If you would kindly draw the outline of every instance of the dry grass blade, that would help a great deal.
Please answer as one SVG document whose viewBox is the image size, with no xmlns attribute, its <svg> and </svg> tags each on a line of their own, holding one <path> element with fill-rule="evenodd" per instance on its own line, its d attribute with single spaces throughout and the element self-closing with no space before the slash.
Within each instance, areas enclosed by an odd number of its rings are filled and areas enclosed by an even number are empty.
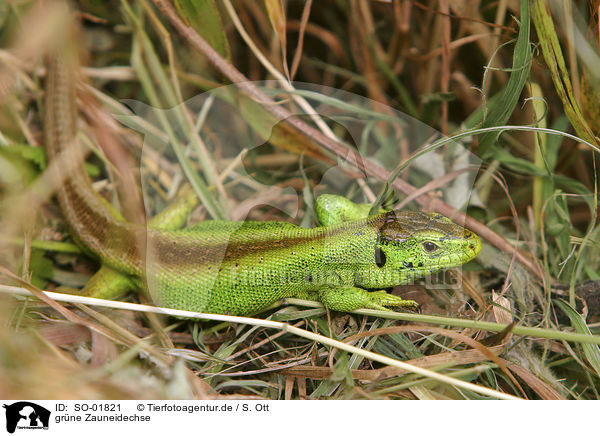
<svg viewBox="0 0 600 436">
<path fill-rule="evenodd" d="M 541 399 L 550 400 L 564 400 L 567 399 L 549 385 L 537 377 L 529 371 L 518 365 L 512 363 L 503 359 L 501 359 L 506 366 L 515 374 L 520 378 L 532 389 L 539 395 Z"/>
<path fill-rule="evenodd" d="M 409 325 L 407 326 L 387 327 L 357 334 L 346 339 L 345 342 L 353 342 L 362 337 L 377 335 L 389 334 L 399 332 L 422 331 L 426 331 L 450 337 L 469 345 L 477 350 L 483 355 L 497 364 L 516 386 L 525 399 L 527 396 L 517 381 L 507 368 L 495 354 L 482 344 L 468 336 L 449 330 L 435 327 L 425 326 L 413 326 Z M 332 362 L 335 353 L 334 351 L 330 357 L 330 363 Z"/>
<path fill-rule="evenodd" d="M 423 368 L 434 368 L 444 366 L 449 364 L 456 365 L 466 365 L 480 363 L 489 358 L 478 349 L 468 349 L 470 350 L 449 351 L 431 355 L 425 357 L 407 360 L 405 363 Z M 314 379 L 329 379 L 333 374 L 333 368 L 326 366 L 319 366 L 298 365 L 279 369 L 279 372 L 285 375 L 290 375 Z M 351 370 L 352 377 L 357 380 L 370 381 L 378 381 L 404 374 L 410 373 L 404 369 L 386 366 L 378 369 L 355 369 Z M 487 349 L 495 355 L 499 354 L 506 348 L 502 345 L 497 345 Z M 279 368 L 275 365 L 274 369 Z"/>
</svg>

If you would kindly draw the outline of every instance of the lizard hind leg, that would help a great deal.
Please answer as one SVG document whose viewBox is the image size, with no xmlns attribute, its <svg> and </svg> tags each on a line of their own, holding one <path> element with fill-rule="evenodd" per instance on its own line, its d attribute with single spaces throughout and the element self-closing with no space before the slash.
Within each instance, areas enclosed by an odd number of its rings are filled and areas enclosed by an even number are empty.
<svg viewBox="0 0 600 436">
<path fill-rule="evenodd" d="M 415 309 L 419 306 L 414 300 L 405 300 L 397 296 L 390 294 L 383 290 L 370 292 L 361 288 L 349 286 L 338 286 L 336 287 L 327 287 L 317 291 L 319 299 L 323 305 L 332 310 L 346 312 L 364 308 L 389 311 L 391 307 L 402 307 Z"/>
</svg>

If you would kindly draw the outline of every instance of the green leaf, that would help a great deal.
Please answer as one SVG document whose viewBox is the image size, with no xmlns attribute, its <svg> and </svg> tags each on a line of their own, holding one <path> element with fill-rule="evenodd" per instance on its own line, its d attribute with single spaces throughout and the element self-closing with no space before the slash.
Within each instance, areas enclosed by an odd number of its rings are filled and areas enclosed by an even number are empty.
<svg viewBox="0 0 600 436">
<path fill-rule="evenodd" d="M 568 316 L 574 329 L 579 333 L 593 336 L 583 317 L 570 305 L 565 300 L 555 300 L 555 304 Z M 600 377 L 600 347 L 596 344 L 591 344 L 585 343 L 581 345 L 586 358 L 596 373 L 596 375 Z"/>
<path fill-rule="evenodd" d="M 549 169 L 552 171 L 554 170 L 558 159 L 559 151 L 560 147 L 564 141 L 564 137 L 556 135 L 547 135 L 546 142 L 546 147 L 544 157 Z M 569 122 L 567 118 L 563 114 L 552 124 L 552 129 L 560 131 L 567 131 Z"/>
<path fill-rule="evenodd" d="M 179 13 L 186 23 L 193 28 L 217 51 L 227 60 L 231 60 L 231 56 L 230 49 L 219 11 L 214 0 L 176 0 L 175 5 Z"/>
<path fill-rule="evenodd" d="M 46 167 L 45 150 L 40 147 L 33 147 L 26 145 L 11 145 L 0 147 L 0 182 L 12 185 L 22 183 L 26 186 L 36 178 L 40 170 Z"/>
<path fill-rule="evenodd" d="M 40 169 L 44 169 L 46 166 L 46 156 L 44 148 L 40 147 L 34 147 L 27 145 L 8 145 L 0 148 L 0 153 L 4 155 L 17 155 L 26 160 L 36 165 Z"/>
<path fill-rule="evenodd" d="M 335 381 L 344 381 L 352 383 L 352 374 L 349 367 L 348 358 L 347 352 L 337 352 L 337 358 L 330 380 Z"/>
<path fill-rule="evenodd" d="M 54 267 L 53 262 L 44 255 L 44 251 L 36 249 L 32 249 L 29 261 L 29 271 L 31 275 L 31 283 L 36 286 L 41 287 L 45 287 L 48 280 L 53 278 L 54 274 Z"/>
<path fill-rule="evenodd" d="M 507 150 L 499 148 L 495 148 L 492 153 L 493 157 L 505 166 L 510 169 L 527 175 L 543 177 L 548 175 L 548 172 L 544 169 L 540 168 L 530 161 L 513 155 Z"/>
<path fill-rule="evenodd" d="M 529 77 L 532 60 L 532 52 L 530 42 L 530 30 L 529 5 L 527 0 L 521 0 L 520 16 L 521 20 L 519 32 L 514 50 L 513 63 L 509 80 L 498 98 L 490 102 L 487 115 L 484 120 L 482 126 L 484 128 L 506 124 L 514 110 L 517 104 L 522 91 Z M 489 133 L 483 135 L 479 144 L 479 148 L 483 158 L 490 158 L 498 133 Z"/>
</svg>

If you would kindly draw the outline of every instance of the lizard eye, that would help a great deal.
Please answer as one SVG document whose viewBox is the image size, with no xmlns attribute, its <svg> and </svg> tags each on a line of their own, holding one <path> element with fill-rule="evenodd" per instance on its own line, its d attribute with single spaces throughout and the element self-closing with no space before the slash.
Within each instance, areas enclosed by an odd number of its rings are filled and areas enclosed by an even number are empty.
<svg viewBox="0 0 600 436">
<path fill-rule="evenodd" d="M 426 251 L 431 253 L 437 251 L 440 247 L 434 243 L 430 241 L 427 241 L 423 243 L 423 247 Z"/>
</svg>

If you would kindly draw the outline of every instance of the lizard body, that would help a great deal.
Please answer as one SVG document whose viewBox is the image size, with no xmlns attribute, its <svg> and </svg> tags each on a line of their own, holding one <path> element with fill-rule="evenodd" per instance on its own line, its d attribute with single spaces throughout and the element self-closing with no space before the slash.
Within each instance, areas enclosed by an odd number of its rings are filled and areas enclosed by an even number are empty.
<svg viewBox="0 0 600 436">
<path fill-rule="evenodd" d="M 75 87 L 77 62 L 66 54 L 52 57 L 48 70 L 45 129 L 45 144 L 50 160 L 65 168 L 57 189 L 57 197 L 66 220 L 76 241 L 101 261 L 104 268 L 138 286 L 147 286 L 155 303 L 168 307 L 194 311 L 242 315 L 256 312 L 285 297 L 298 297 L 319 300 L 329 309 L 347 311 L 362 308 L 382 309 L 398 306 L 416 306 L 414 302 L 389 294 L 381 289 L 405 283 L 439 270 L 460 265 L 474 258 L 482 247 L 479 237 L 441 215 L 418 212 L 384 212 L 367 218 L 369 206 L 356 204 L 342 197 L 327 195 L 319 197 L 316 207 L 317 215 L 325 226 L 307 229 L 285 222 L 257 222 L 207 221 L 178 231 L 167 224 L 146 227 L 126 222 L 92 189 L 83 165 L 84 158 L 77 140 Z"/>
</svg>

